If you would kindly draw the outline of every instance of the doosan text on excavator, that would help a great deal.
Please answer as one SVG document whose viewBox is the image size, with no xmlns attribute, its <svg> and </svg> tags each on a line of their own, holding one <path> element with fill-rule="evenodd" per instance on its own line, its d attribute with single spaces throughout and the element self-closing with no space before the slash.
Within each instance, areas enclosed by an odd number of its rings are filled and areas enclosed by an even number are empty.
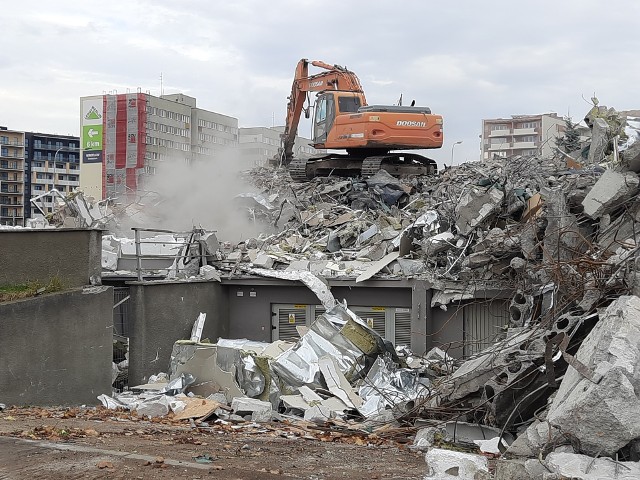
<svg viewBox="0 0 640 480">
<path fill-rule="evenodd" d="M 371 176 L 381 168 L 396 176 L 411 174 L 435 174 L 437 170 L 436 162 L 424 156 L 401 151 L 441 148 L 443 143 L 443 117 L 432 113 L 428 107 L 393 105 L 368 105 L 360 82 L 356 74 L 341 66 L 303 59 L 298 62 L 288 103 L 285 129 L 282 135 L 282 146 L 276 161 L 288 166 L 292 179 L 302 181 L 327 174 L 347 176 L 354 175 Z M 307 159 L 293 157 L 293 149 L 300 119 L 303 112 L 308 119 L 311 111 L 309 92 L 316 92 L 313 123 L 313 145 L 316 149 L 345 150 L 345 154 L 333 153 Z M 309 75 L 309 64 L 324 70 L 319 73 Z"/>
</svg>

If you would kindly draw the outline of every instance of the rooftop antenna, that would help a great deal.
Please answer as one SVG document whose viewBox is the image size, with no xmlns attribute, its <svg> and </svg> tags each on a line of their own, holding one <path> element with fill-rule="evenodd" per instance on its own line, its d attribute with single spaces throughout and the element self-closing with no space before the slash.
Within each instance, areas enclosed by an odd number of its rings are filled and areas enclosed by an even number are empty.
<svg viewBox="0 0 640 480">
<path fill-rule="evenodd" d="M 275 112 L 272 112 L 272 128 L 275 127 Z"/>
<path fill-rule="evenodd" d="M 164 95 L 163 86 L 163 75 L 161 71 L 160 73 L 160 96 Z"/>
</svg>

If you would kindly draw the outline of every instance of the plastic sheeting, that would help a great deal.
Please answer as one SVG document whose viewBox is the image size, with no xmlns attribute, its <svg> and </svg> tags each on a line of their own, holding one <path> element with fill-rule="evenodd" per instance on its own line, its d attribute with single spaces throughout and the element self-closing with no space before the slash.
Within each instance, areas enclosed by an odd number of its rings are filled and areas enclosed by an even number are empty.
<svg viewBox="0 0 640 480">
<path fill-rule="evenodd" d="M 320 316 L 311 326 L 308 332 L 290 349 L 281 354 L 272 364 L 272 368 L 284 385 L 288 386 L 295 390 L 301 386 L 306 385 L 312 388 L 325 388 L 320 377 L 319 359 L 324 356 L 331 356 L 336 362 L 340 370 L 349 380 L 353 380 L 365 366 L 365 355 L 352 342 L 342 335 L 339 325 L 343 325 L 345 321 L 346 309 L 340 305 Z"/>
<path fill-rule="evenodd" d="M 364 401 L 363 405 L 358 409 L 363 416 L 370 417 L 389 407 L 392 407 L 414 401 L 423 396 L 427 396 L 429 392 L 428 386 L 424 384 L 427 380 L 417 376 L 416 372 L 409 369 L 397 369 L 389 357 L 385 355 L 377 358 L 369 371 L 365 380 L 358 393 Z"/>
<path fill-rule="evenodd" d="M 332 308 L 336 305 L 336 301 L 331 293 L 329 288 L 325 283 L 312 273 L 307 271 L 300 271 L 296 270 L 290 271 L 280 271 L 255 268 L 257 269 L 249 269 L 249 272 L 257 275 L 274 278 L 296 281 L 300 281 L 306 285 L 310 289 L 311 289 L 321 302 L 324 308 L 328 310 Z"/>
</svg>

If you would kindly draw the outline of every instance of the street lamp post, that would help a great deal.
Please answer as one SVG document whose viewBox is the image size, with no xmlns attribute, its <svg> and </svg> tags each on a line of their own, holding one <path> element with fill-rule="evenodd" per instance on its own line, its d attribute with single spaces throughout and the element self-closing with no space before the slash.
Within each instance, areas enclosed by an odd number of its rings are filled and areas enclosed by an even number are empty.
<svg viewBox="0 0 640 480">
<path fill-rule="evenodd" d="M 464 142 L 461 140 L 454 143 L 451 148 L 451 166 L 455 165 L 454 164 L 454 148 L 455 146 L 460 144 Z"/>
</svg>

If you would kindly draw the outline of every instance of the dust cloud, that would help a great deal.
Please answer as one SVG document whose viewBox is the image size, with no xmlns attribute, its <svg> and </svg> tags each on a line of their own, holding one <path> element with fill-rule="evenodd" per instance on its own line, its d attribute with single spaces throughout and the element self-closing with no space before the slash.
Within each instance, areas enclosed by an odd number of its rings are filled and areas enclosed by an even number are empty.
<svg viewBox="0 0 640 480">
<path fill-rule="evenodd" d="M 211 231 L 215 231 L 219 240 L 235 243 L 254 237 L 266 230 L 264 225 L 250 220 L 247 212 L 233 198 L 240 193 L 257 192 L 255 187 L 242 180 L 240 173 L 249 168 L 242 162 L 238 150 L 225 149 L 206 161 L 196 161 L 187 165 L 182 158 L 166 160 L 157 164 L 157 174 L 146 178 L 144 184 L 143 193 L 137 203 L 142 207 L 145 224 L 140 226 L 177 231 L 189 231 L 195 226 Z M 140 218 L 136 223 L 140 224 Z"/>
</svg>

